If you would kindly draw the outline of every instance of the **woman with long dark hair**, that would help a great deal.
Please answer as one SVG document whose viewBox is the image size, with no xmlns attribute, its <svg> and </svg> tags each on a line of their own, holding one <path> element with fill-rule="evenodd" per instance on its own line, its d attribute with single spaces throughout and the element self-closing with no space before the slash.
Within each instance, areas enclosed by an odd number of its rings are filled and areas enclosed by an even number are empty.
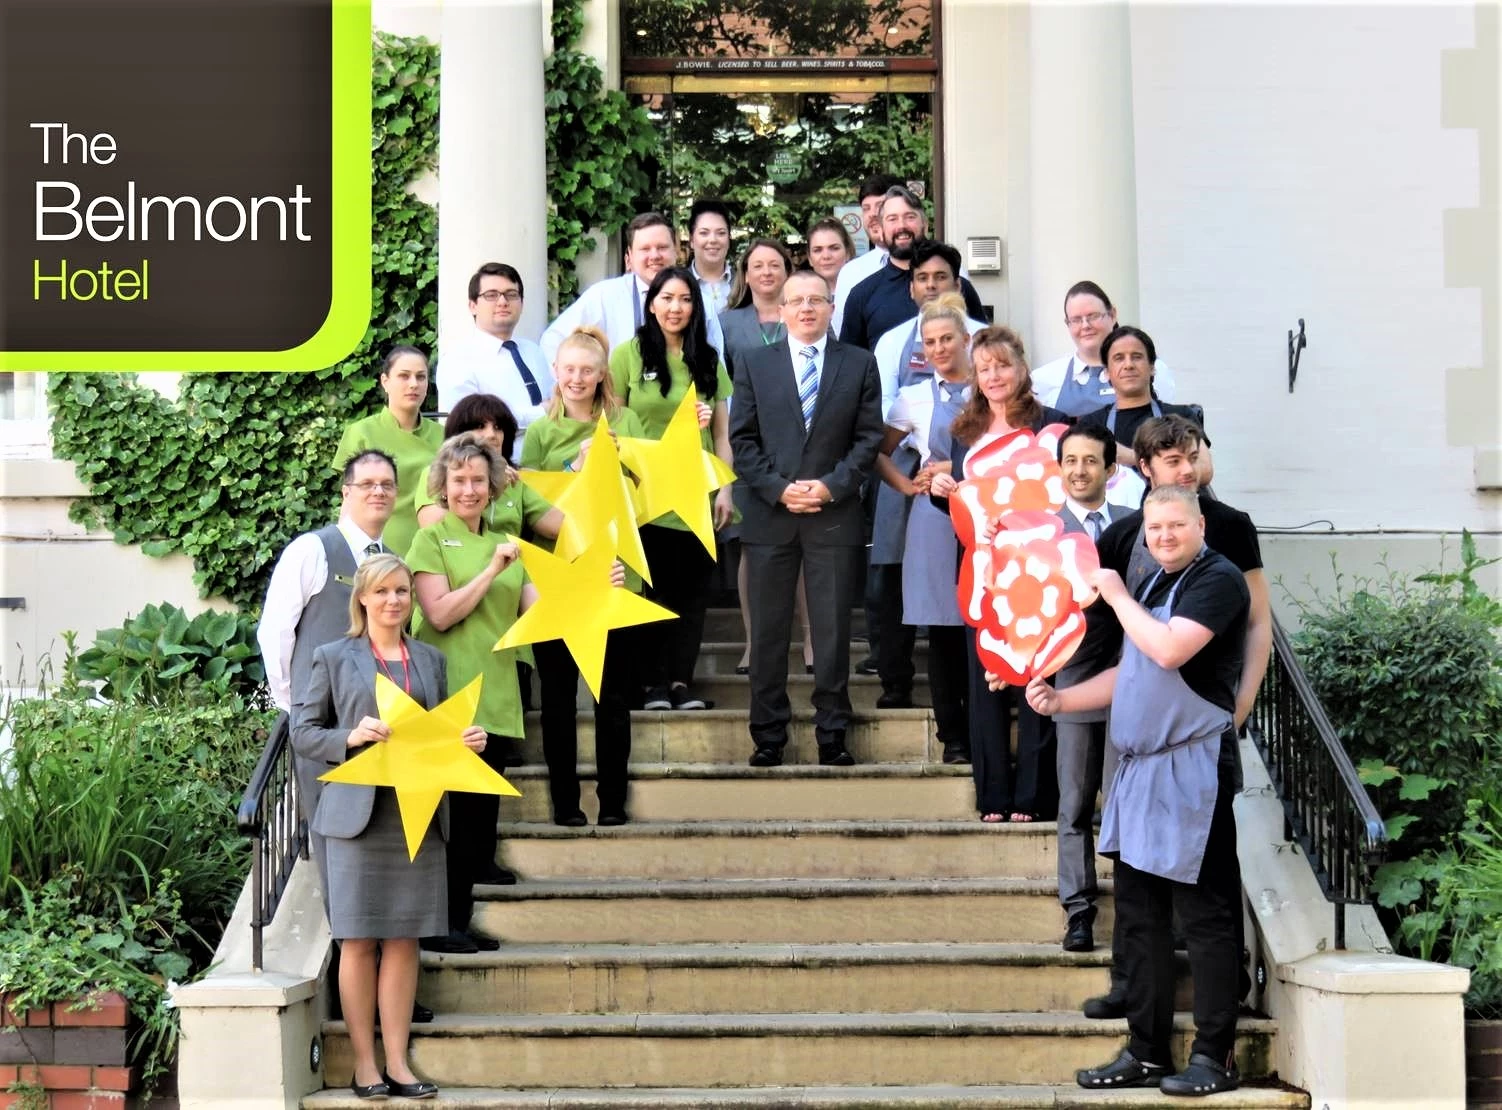
<svg viewBox="0 0 1502 1110">
<path fill-rule="evenodd" d="M 638 414 L 649 438 L 660 439 L 683 397 L 692 386 L 697 396 L 702 445 L 728 464 L 732 462 L 728 433 L 729 376 L 707 337 L 705 313 L 697 282 L 690 270 L 674 267 L 661 269 L 647 289 L 643 322 L 632 339 L 616 347 L 609 358 L 613 390 L 624 406 Z M 698 539 L 675 513 L 641 527 L 642 544 L 654 579 L 646 596 L 678 614 L 678 619 L 644 625 L 640 679 L 645 689 L 644 709 L 704 709 L 707 704 L 690 687 L 700 645 L 714 562 Z M 713 522 L 721 529 L 734 518 L 729 485 L 713 495 Z"/>
</svg>

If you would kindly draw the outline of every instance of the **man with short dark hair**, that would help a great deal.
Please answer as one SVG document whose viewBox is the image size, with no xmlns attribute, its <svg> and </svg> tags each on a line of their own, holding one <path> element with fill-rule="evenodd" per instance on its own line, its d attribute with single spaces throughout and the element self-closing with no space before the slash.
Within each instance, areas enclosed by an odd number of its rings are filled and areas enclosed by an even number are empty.
<svg viewBox="0 0 1502 1110">
<path fill-rule="evenodd" d="M 734 500 L 743 514 L 741 540 L 752 594 L 750 655 L 752 766 L 769 767 L 781 764 L 792 713 L 787 695 L 788 645 L 799 569 L 804 574 L 814 653 L 814 724 L 821 765 L 845 766 L 855 763 L 845 744 L 851 709 L 848 691 L 850 612 L 865 536 L 860 490 L 883 436 L 876 365 L 869 353 L 831 340 L 827 330 L 832 309 L 826 280 L 809 270 L 790 275 L 782 292 L 782 315 L 788 339 L 752 352 L 738 370 L 730 413 L 730 435 L 737 475 Z"/>
<path fill-rule="evenodd" d="M 1206 523 L 1193 485 L 1155 484 L 1140 514 L 1153 569 L 1135 591 L 1109 566 L 1096 572 L 1092 581 L 1123 627 L 1121 662 L 1079 685 L 1057 690 L 1038 678 L 1026 689 L 1029 702 L 1041 715 L 1110 707 L 1110 741 L 1122 757 L 1102 820 L 1100 851 L 1115 858 L 1116 959 L 1124 965 L 1129 1042 L 1113 1062 L 1076 1073 L 1080 1087 L 1103 1090 L 1152 1085 L 1169 1094 L 1197 1096 L 1233 1090 L 1240 1082 L 1233 1057 L 1239 1000 L 1241 888 L 1232 803 L 1237 787 L 1232 763 L 1225 758 L 1237 743 L 1236 703 L 1244 671 L 1250 596 L 1241 571 L 1206 543 Z M 1175 1076 L 1172 1051 L 1176 965 L 1172 932 L 1175 912 L 1182 924 L 1192 974 L 1196 1033 L 1187 1067 Z"/>
<path fill-rule="evenodd" d="M 551 364 L 563 339 L 578 327 L 597 326 L 604 332 L 612 349 L 632 338 L 644 319 L 646 293 L 652 281 L 662 269 L 678 264 L 678 249 L 672 224 L 660 213 L 646 212 L 633 217 L 626 230 L 626 272 L 618 277 L 605 279 L 591 285 L 549 325 L 539 342 L 543 352 Z M 706 310 L 705 321 L 709 342 L 723 355 L 723 340 L 717 315 Z"/>
<path fill-rule="evenodd" d="M 927 220 L 920 200 L 904 186 L 893 186 L 883 199 L 881 211 L 883 235 L 888 253 L 886 265 L 850 290 L 845 304 L 840 338 L 842 342 L 871 349 L 886 331 L 912 315 L 909 272 L 916 244 L 928 235 Z M 967 315 L 976 318 L 984 318 L 984 307 L 969 280 L 960 277 L 960 290 L 965 299 Z"/>
<path fill-rule="evenodd" d="M 435 370 L 440 409 L 448 412 L 465 396 L 484 392 L 498 397 L 508 406 L 518 425 L 509 462 L 519 461 L 527 426 L 544 413 L 554 387 L 550 366 L 539 345 L 514 333 L 523 311 L 524 291 L 521 273 L 507 263 L 487 262 L 472 275 L 468 287 L 468 307 L 476 327 L 450 349 L 444 350 Z"/>
</svg>

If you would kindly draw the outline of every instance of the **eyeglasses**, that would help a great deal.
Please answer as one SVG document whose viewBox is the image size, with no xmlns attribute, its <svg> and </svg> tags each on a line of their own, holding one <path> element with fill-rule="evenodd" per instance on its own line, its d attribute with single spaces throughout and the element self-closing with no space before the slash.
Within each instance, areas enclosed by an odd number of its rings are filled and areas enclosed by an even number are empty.
<svg viewBox="0 0 1502 1110">
<path fill-rule="evenodd" d="M 513 290 L 508 291 L 486 290 L 479 294 L 479 299 L 492 304 L 502 300 L 509 304 L 522 302 L 523 296 L 520 292 Z"/>
<path fill-rule="evenodd" d="M 367 480 L 348 484 L 354 488 L 367 495 L 374 493 L 394 494 L 397 489 L 396 483 L 387 481 L 371 481 Z"/>
<path fill-rule="evenodd" d="M 1109 313 L 1103 312 L 1094 312 L 1080 316 L 1066 317 L 1066 325 L 1072 328 L 1084 326 L 1095 326 L 1109 318 Z"/>
<path fill-rule="evenodd" d="M 788 298 L 783 301 L 783 305 L 789 307 L 809 307 L 816 308 L 831 302 L 831 298 L 821 295 L 809 295 L 798 297 Z"/>
</svg>

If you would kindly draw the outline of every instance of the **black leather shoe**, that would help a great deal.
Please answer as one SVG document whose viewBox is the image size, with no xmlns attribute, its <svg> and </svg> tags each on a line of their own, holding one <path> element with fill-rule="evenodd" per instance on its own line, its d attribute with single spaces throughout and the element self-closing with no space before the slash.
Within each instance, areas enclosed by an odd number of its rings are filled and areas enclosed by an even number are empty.
<svg viewBox="0 0 1502 1110">
<path fill-rule="evenodd" d="M 516 884 L 518 880 L 515 873 L 492 862 L 482 872 L 477 881 L 483 884 L 507 886 Z"/>
<path fill-rule="evenodd" d="M 626 825 L 629 821 L 629 817 L 624 813 L 604 813 L 599 816 L 598 825 L 601 827 L 618 827 Z"/>
<path fill-rule="evenodd" d="M 1090 952 L 1094 950 L 1093 927 L 1093 915 L 1088 911 L 1082 911 L 1070 916 L 1062 944 L 1063 950 L 1067 952 Z"/>
<path fill-rule="evenodd" d="M 856 674 L 869 676 L 876 675 L 878 671 L 877 663 L 874 657 L 868 656 L 855 665 L 854 670 Z"/>
<path fill-rule="evenodd" d="M 749 763 L 752 767 L 773 767 L 781 765 L 783 761 L 782 749 L 771 746 L 758 746 L 750 758 Z"/>
<path fill-rule="evenodd" d="M 422 1024 L 431 1023 L 434 1018 L 434 1010 L 414 1000 L 411 1021 L 415 1024 Z"/>
<path fill-rule="evenodd" d="M 1087 1089 L 1114 1089 L 1132 1087 L 1158 1087 L 1167 1078 L 1173 1075 L 1172 1069 L 1168 1066 L 1140 1061 L 1127 1049 L 1123 1049 L 1118 1057 L 1110 1063 L 1098 1067 L 1079 1070 L 1076 1074 L 1077 1085 Z"/>
<path fill-rule="evenodd" d="M 1180 1073 L 1163 1078 L 1161 1085 L 1162 1092 L 1169 1095 L 1198 1097 L 1233 1090 L 1239 1086 L 1239 1072 L 1234 1066 L 1227 1068 L 1206 1054 L 1196 1053 L 1190 1056 L 1188 1066 Z"/>
<path fill-rule="evenodd" d="M 555 816 L 553 819 L 554 824 L 565 827 L 571 827 L 575 828 L 587 826 L 588 821 L 585 815 L 581 812 L 576 812 L 571 814 Z"/>
<path fill-rule="evenodd" d="M 913 708 L 914 704 L 910 692 L 896 691 L 885 691 L 876 699 L 875 706 L 879 709 L 894 709 Z"/>
<path fill-rule="evenodd" d="M 478 951 L 484 952 L 497 951 L 500 946 L 500 940 L 471 931 L 467 931 L 464 935 L 473 943 Z"/>
<path fill-rule="evenodd" d="M 388 1074 L 383 1077 L 389 1090 L 390 1095 L 394 1097 L 414 1099 L 428 1099 L 436 1097 L 438 1089 L 435 1084 L 424 1081 L 419 1081 L 412 1083 L 400 1083 L 392 1079 Z"/>
<path fill-rule="evenodd" d="M 857 762 L 842 742 L 819 746 L 819 764 L 826 766 L 853 766 Z"/>
<path fill-rule="evenodd" d="M 1088 1018 L 1096 1020 L 1111 1020 L 1126 1017 L 1126 1001 L 1124 997 L 1111 994 L 1088 999 L 1082 1009 L 1083 1014 Z"/>
<path fill-rule="evenodd" d="M 363 1100 L 382 1101 L 390 1097 L 390 1088 L 386 1082 L 378 1082 L 374 1084 L 362 1085 L 352 1082 L 351 1089 L 356 1097 Z"/>
<path fill-rule="evenodd" d="M 466 933 L 454 930 L 443 936 L 420 938 L 420 948 L 425 951 L 448 954 L 472 954 L 478 951 L 478 947 Z"/>
<path fill-rule="evenodd" d="M 967 764 L 971 762 L 971 755 L 967 746 L 955 744 L 948 744 L 944 748 L 942 758 L 944 763 L 952 765 Z"/>
</svg>

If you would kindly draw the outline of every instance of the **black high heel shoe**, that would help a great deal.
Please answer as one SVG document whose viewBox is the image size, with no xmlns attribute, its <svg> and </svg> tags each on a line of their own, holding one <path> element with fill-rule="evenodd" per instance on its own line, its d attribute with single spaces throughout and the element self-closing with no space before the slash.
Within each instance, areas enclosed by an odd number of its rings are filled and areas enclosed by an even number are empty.
<svg viewBox="0 0 1502 1110">
<path fill-rule="evenodd" d="M 391 1078 L 388 1074 L 382 1075 L 391 1096 L 412 1099 L 427 1099 L 436 1097 L 438 1090 L 437 1086 L 430 1082 L 420 1080 L 413 1083 L 400 1083 Z"/>
</svg>

